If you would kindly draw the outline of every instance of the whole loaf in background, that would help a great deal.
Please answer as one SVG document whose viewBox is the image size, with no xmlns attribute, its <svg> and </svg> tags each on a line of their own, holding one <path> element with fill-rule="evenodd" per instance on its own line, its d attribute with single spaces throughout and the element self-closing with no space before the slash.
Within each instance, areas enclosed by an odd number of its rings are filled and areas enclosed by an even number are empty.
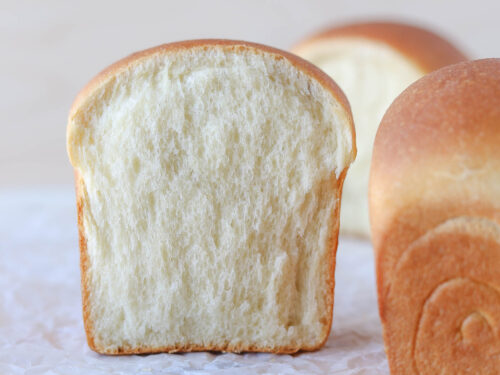
<svg viewBox="0 0 500 375">
<path fill-rule="evenodd" d="M 348 24 L 332 28 L 306 39 L 293 48 L 293 52 L 317 65 L 335 80 L 346 94 L 351 104 L 357 132 L 358 154 L 346 178 L 343 190 L 340 233 L 368 238 L 370 233 L 368 213 L 368 182 L 373 143 L 378 125 L 384 113 L 394 99 L 410 84 L 433 70 L 467 59 L 465 55 L 447 40 L 428 30 L 406 24 L 389 22 L 367 22 Z"/>
</svg>

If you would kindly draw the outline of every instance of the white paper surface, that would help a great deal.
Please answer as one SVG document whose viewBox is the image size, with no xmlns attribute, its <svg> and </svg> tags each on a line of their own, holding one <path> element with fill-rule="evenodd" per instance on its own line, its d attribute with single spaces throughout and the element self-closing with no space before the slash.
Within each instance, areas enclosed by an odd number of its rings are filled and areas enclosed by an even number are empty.
<svg viewBox="0 0 500 375">
<path fill-rule="evenodd" d="M 209 353 L 165 354 L 113 357 L 99 355 L 91 351 L 86 344 L 81 312 L 79 261 L 74 191 L 70 187 L 34 190 L 0 190 L 0 374 L 217 374 L 368 374 L 372 375 L 389 374 L 383 344 L 376 302 L 373 255 L 369 244 L 348 239 L 341 239 L 337 260 L 334 316 L 332 331 L 326 345 L 317 352 L 292 355 L 254 354 L 217 354 Z"/>
</svg>

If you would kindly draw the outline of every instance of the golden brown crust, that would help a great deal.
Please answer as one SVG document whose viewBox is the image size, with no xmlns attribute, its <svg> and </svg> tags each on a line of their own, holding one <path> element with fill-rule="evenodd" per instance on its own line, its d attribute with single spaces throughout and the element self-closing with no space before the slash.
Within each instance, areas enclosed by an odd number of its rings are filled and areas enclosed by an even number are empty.
<svg viewBox="0 0 500 375">
<path fill-rule="evenodd" d="M 330 244 L 330 255 L 331 257 L 330 261 L 329 288 L 328 295 L 331 299 L 330 303 L 328 303 L 328 323 L 325 328 L 324 335 L 324 339 L 315 347 L 310 350 L 316 350 L 322 347 L 326 343 L 331 329 L 333 316 L 335 281 L 336 257 L 338 246 L 338 240 L 340 224 L 340 219 L 339 221 L 341 206 L 341 201 L 343 186 L 348 168 L 345 168 L 342 172 L 337 180 L 333 179 L 332 183 L 337 185 L 337 198 L 334 212 L 332 213 L 333 219 L 333 226 L 330 230 L 331 235 L 329 240 Z"/>
<path fill-rule="evenodd" d="M 86 334 L 88 345 L 92 350 L 97 351 L 93 335 L 93 329 L 91 321 L 89 318 L 89 291 L 88 286 L 89 284 L 87 268 L 88 270 L 88 264 L 87 241 L 85 235 L 85 230 L 83 217 L 84 203 L 84 196 L 83 196 L 85 189 L 83 180 L 77 170 L 74 171 L 77 209 L 77 217 L 79 241 L 80 257 L 81 288 L 82 296 L 82 307 L 84 327 Z"/>
<path fill-rule="evenodd" d="M 393 374 L 427 374 L 438 373 L 455 374 L 468 367 L 475 370 L 474 374 L 494 374 L 492 369 L 500 367 L 500 358 L 489 356 L 500 348 L 500 340 L 494 336 L 500 325 L 500 226 L 492 221 L 482 218 L 464 216 L 450 220 L 432 229 L 405 248 L 396 265 L 390 287 L 384 300 L 384 337 L 388 356 Z M 478 314 L 489 318 L 485 327 L 479 327 L 464 323 Z M 468 226 L 478 226 L 467 231 Z"/>
<path fill-rule="evenodd" d="M 322 347 L 328 338 L 332 323 L 335 279 L 334 278 L 336 252 L 338 240 L 338 223 L 341 192 L 347 169 L 346 167 L 337 179 L 332 176 L 333 182 L 338 185 L 338 192 L 336 208 L 332 214 L 335 219 L 329 240 L 331 248 L 330 269 L 327 296 L 330 300 L 328 304 L 328 320 L 324 327 L 321 341 L 315 346 L 291 346 L 263 347 L 226 344 L 222 345 L 191 345 L 185 346 L 120 348 L 111 350 L 96 345 L 90 314 L 88 267 L 87 245 L 83 217 L 85 188 L 83 180 L 75 168 L 75 178 L 78 218 L 83 315 L 88 344 L 91 349 L 101 354 L 116 355 L 138 354 L 168 352 L 220 351 L 235 352 L 268 352 L 278 354 L 294 353 L 300 351 L 315 351 Z M 354 126 L 349 104 L 344 94 L 331 78 L 313 65 L 297 56 L 271 47 L 242 41 L 218 40 L 195 40 L 166 44 L 133 54 L 126 58 L 121 60 L 102 71 L 84 87 L 75 100 L 70 111 L 68 126 L 68 135 L 71 124 L 71 120 L 89 97 L 110 79 L 120 72 L 149 57 L 158 54 L 174 53 L 182 49 L 199 48 L 211 48 L 218 47 L 236 50 L 249 48 L 275 55 L 276 59 L 286 58 L 292 65 L 319 82 L 340 103 L 348 117 L 347 119 L 351 128 L 352 140 L 352 156 L 356 155 Z"/>
<path fill-rule="evenodd" d="M 372 40 L 386 44 L 398 51 L 414 62 L 424 72 L 430 72 L 447 65 L 456 63 L 468 59 L 465 55 L 447 40 L 428 30 L 418 27 L 402 23 L 390 22 L 360 22 L 327 29 L 308 38 L 296 45 L 293 50 L 298 51 L 309 44 L 318 41 L 339 38 L 359 38 Z"/>
<path fill-rule="evenodd" d="M 379 307 L 388 358 L 393 374 L 423 374 L 438 366 L 446 373 L 458 373 L 458 369 L 467 364 L 481 373 L 490 373 L 487 366 L 500 366 L 500 357 L 484 357 L 486 346 L 480 343 L 477 332 L 472 334 L 473 344 L 447 336 L 450 342 L 440 341 L 441 350 L 433 345 L 444 331 L 443 327 L 451 321 L 461 326 L 451 318 L 459 310 L 464 312 L 463 320 L 476 309 L 481 311 L 490 309 L 493 300 L 488 288 L 500 291 L 500 274 L 494 272 L 500 268 L 500 241 L 491 239 L 491 232 L 500 233 L 500 86 L 500 59 L 485 59 L 448 66 L 426 76 L 412 85 L 397 98 L 385 114 L 376 137 L 372 161 L 369 192 L 372 239 L 375 251 Z M 491 320 L 488 325 L 496 333 L 500 328 L 500 321 Z M 483 227 L 473 233 L 467 229 L 475 223 L 482 223 Z M 500 336 L 487 345 L 500 348 Z M 475 287 L 482 298 L 472 296 L 470 292 Z M 462 291 L 455 298 L 451 294 L 451 290 Z M 465 303 L 469 303 L 471 311 L 465 312 Z M 447 231 L 438 230 L 446 224 Z M 414 315 L 415 311 L 421 311 L 420 316 Z M 500 310 L 500 305 L 494 305 L 494 309 Z"/>
</svg>

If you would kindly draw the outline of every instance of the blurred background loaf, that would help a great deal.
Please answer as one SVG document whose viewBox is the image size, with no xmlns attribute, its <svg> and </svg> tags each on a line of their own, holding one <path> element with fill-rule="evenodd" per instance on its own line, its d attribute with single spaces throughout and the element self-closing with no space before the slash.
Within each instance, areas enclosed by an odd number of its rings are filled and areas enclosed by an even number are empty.
<svg viewBox="0 0 500 375">
<path fill-rule="evenodd" d="M 75 95 L 90 76 L 119 58 L 132 52 L 171 41 L 211 37 L 249 40 L 287 49 L 303 38 L 323 28 L 354 21 L 380 19 L 404 21 L 427 27 L 447 37 L 472 58 L 500 56 L 500 46 L 497 41 L 500 2 L 492 0 L 480 0 L 473 2 L 451 0 L 407 2 L 388 0 L 374 2 L 313 0 L 267 1 L 192 0 L 159 2 L 146 0 L 139 4 L 130 1 L 116 2 L 87 1 L 83 3 L 56 1 L 45 2 L 6 0 L 0 5 L 0 42 L 5 52 L 0 64 L 0 121 L 2 133 L 0 137 L 0 186 L 73 184 L 72 170 L 66 156 L 64 132 L 68 110 Z"/>
<path fill-rule="evenodd" d="M 369 172 L 374 138 L 379 124 L 386 110 L 394 99 L 413 82 L 436 69 L 468 59 L 466 55 L 445 39 L 429 30 L 402 23 L 380 21 L 355 23 L 336 26 L 305 39 L 292 49 L 295 53 L 317 65 L 336 81 L 345 93 L 350 103 L 356 127 L 358 155 L 348 175 L 343 190 L 341 214 L 341 233 L 363 237 L 369 237 L 368 201 L 367 197 Z"/>
</svg>

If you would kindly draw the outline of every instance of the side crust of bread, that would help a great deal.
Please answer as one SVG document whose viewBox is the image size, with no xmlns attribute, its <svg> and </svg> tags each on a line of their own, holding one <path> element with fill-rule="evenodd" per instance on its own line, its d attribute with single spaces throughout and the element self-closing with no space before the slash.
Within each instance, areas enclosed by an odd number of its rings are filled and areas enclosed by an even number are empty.
<svg viewBox="0 0 500 375">
<path fill-rule="evenodd" d="M 336 179 L 333 175 L 331 183 L 338 186 L 335 210 L 331 213 L 337 220 L 333 220 L 333 226 L 329 232 L 329 257 L 330 271 L 328 285 L 328 313 L 329 319 L 326 323 L 322 335 L 322 339 L 318 345 L 297 347 L 289 346 L 267 347 L 236 345 L 228 343 L 224 345 L 219 344 L 155 347 L 146 347 L 132 348 L 122 347 L 112 350 L 96 345 L 93 326 L 90 317 L 88 266 L 87 240 L 85 236 L 85 230 L 83 217 L 85 208 L 85 198 L 86 190 L 84 182 L 77 169 L 75 169 L 75 181 L 79 238 L 81 281 L 83 316 L 85 330 L 89 347 L 98 353 L 110 355 L 144 354 L 166 352 L 170 353 L 181 352 L 211 351 L 230 352 L 267 352 L 279 354 L 292 353 L 300 351 L 315 351 L 322 347 L 328 338 L 332 323 L 335 281 L 334 277 L 336 253 L 338 240 L 338 220 L 340 208 L 342 187 L 347 171 L 347 166 Z M 294 66 L 316 80 L 335 97 L 348 115 L 352 136 L 352 157 L 356 155 L 355 137 L 354 126 L 349 104 L 344 94 L 334 81 L 319 69 L 301 58 L 290 53 L 266 46 L 242 41 L 220 40 L 195 40 L 166 44 L 130 55 L 107 68 L 90 81 L 78 95 L 70 109 L 70 120 L 89 97 L 116 74 L 153 55 L 174 53 L 179 50 L 197 48 L 203 49 L 216 47 L 236 51 L 249 48 L 254 49 L 256 53 L 263 52 L 274 54 L 276 59 L 286 59 Z M 70 130 L 68 124 L 67 135 Z"/>
</svg>

